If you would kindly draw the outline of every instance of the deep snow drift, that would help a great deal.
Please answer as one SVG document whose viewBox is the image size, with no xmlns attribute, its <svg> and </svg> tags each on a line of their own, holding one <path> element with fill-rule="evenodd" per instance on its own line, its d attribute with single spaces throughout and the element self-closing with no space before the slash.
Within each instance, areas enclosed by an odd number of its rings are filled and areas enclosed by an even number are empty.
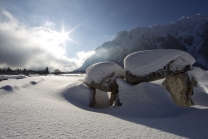
<svg viewBox="0 0 208 139">
<path fill-rule="evenodd" d="M 14 79 L 5 80 L 0 82 L 0 138 L 84 138 L 198 138 L 208 138 L 208 123 L 207 119 L 208 115 L 208 111 L 207 107 L 201 106 L 202 104 L 188 108 L 182 108 L 175 105 L 171 100 L 168 93 L 161 85 L 162 80 L 157 81 L 150 83 L 141 83 L 137 85 L 128 84 L 124 79 L 117 79 L 119 86 L 119 96 L 121 100 L 122 106 L 120 107 L 117 106 L 109 107 L 107 101 L 107 95 L 99 95 L 104 98 L 102 104 L 98 104 L 98 109 L 93 109 L 88 106 L 92 91 L 83 83 L 85 75 L 81 75 L 79 76 L 46 76 L 30 77 L 18 80 Z M 200 80 L 201 84 L 202 83 L 204 90 L 200 87 L 195 90 L 198 92 L 206 96 L 204 89 L 207 89 L 208 75 L 206 71 Z M 104 94 L 104 92 L 99 93 Z"/>
</svg>

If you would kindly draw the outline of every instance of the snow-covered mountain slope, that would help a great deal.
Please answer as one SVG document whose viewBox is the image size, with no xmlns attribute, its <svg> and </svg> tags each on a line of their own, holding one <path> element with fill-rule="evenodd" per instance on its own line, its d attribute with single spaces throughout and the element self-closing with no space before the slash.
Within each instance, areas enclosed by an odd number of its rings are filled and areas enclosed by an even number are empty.
<svg viewBox="0 0 208 139">
<path fill-rule="evenodd" d="M 124 31 L 118 32 L 117 36 L 111 41 L 106 42 L 97 48 L 95 50 L 95 54 L 88 58 L 84 63 L 77 71 L 85 71 L 88 66 L 97 62 L 107 61 L 111 61 L 116 63 L 123 67 L 123 59 L 129 54 L 133 52 L 145 50 L 156 49 L 177 49 L 186 51 L 192 55 L 196 60 L 196 65 L 208 70 L 208 16 L 200 15 L 199 14 L 195 16 L 183 17 L 178 20 L 174 21 L 170 24 L 166 25 L 156 25 L 149 27 L 138 27 L 134 28 L 129 31 Z"/>
</svg>

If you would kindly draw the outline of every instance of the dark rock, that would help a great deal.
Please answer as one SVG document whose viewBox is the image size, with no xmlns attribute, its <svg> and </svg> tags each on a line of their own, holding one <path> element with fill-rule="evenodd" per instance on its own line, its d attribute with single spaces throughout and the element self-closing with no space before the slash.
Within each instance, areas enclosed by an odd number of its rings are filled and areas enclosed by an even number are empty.
<svg viewBox="0 0 208 139">
<path fill-rule="evenodd" d="M 159 70 L 151 73 L 147 75 L 141 76 L 132 75 L 129 71 L 126 71 L 125 74 L 125 78 L 129 83 L 133 84 L 137 84 L 141 82 L 148 82 L 157 80 L 162 79 L 170 75 L 177 73 L 185 72 L 189 70 L 191 66 L 189 65 L 184 67 L 183 69 L 179 70 L 172 70 L 171 71 L 170 66 L 172 62 L 171 62 Z"/>
<path fill-rule="evenodd" d="M 192 36 L 188 36 L 185 40 L 184 38 L 184 43 L 185 43 L 190 46 L 193 45 L 193 41 L 194 37 Z"/>
<path fill-rule="evenodd" d="M 190 78 L 187 73 L 178 73 L 180 74 L 175 74 L 167 77 L 163 82 L 162 85 L 169 91 L 172 101 L 177 105 L 183 107 L 188 107 L 194 104 L 191 98 L 189 97 L 193 95 L 193 89 L 197 84 L 194 78 L 192 76 L 190 80 Z"/>
<path fill-rule="evenodd" d="M 94 90 L 93 91 L 93 95 L 89 105 L 90 107 L 94 108 L 96 104 L 96 100 L 95 97 L 96 93 L 96 89 L 91 87 L 90 89 Z"/>
</svg>

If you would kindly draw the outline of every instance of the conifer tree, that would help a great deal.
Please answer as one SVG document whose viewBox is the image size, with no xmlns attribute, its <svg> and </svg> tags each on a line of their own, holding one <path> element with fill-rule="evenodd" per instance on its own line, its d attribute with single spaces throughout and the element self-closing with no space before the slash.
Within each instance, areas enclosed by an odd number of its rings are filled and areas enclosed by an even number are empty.
<svg viewBox="0 0 208 139">
<path fill-rule="evenodd" d="M 45 73 L 45 74 L 49 74 L 48 66 L 47 68 L 46 66 Z"/>
</svg>

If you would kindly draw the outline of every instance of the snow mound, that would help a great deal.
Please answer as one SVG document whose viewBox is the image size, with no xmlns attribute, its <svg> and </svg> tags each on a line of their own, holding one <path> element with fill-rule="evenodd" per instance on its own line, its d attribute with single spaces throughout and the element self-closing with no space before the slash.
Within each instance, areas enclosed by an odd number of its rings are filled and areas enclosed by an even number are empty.
<svg viewBox="0 0 208 139">
<path fill-rule="evenodd" d="M 84 84 L 85 83 L 80 82 L 76 82 L 74 83 L 69 85 L 64 88 L 62 92 L 64 93 L 62 93 L 64 97 L 64 98 L 72 104 L 79 107 L 84 108 L 89 108 L 88 106 L 90 102 L 92 95 L 93 91 Z"/>
<path fill-rule="evenodd" d="M 135 52 L 125 57 L 124 62 L 124 67 L 125 71 L 129 71 L 134 75 L 141 76 L 148 75 L 153 72 L 157 71 L 162 68 L 169 63 L 172 62 L 171 65 L 170 70 L 174 71 L 178 70 L 182 70 L 185 66 L 192 65 L 195 63 L 195 59 L 189 54 L 185 52 L 180 50 L 168 49 L 156 49 L 154 50 L 150 50 Z"/>
<path fill-rule="evenodd" d="M 29 83 L 26 83 L 21 86 L 23 88 L 32 87 L 30 86 L 36 85 L 45 80 L 42 78 L 37 79 L 39 80 L 30 80 Z M 30 78 L 32 78 L 31 76 Z"/>
<path fill-rule="evenodd" d="M 189 77 L 192 78 L 190 77 L 194 77 L 194 79 L 198 82 L 199 80 L 200 84 L 202 82 L 201 79 L 202 77 L 205 73 L 205 71 L 198 67 L 193 67 L 192 69 L 187 72 Z"/>
<path fill-rule="evenodd" d="M 8 85 L 6 85 L 0 88 L 1 89 L 7 92 L 13 92 L 15 90 L 19 90 L 20 88 L 21 87 L 14 85 L 15 86 Z"/>
<path fill-rule="evenodd" d="M 121 79 L 117 79 L 117 83 L 119 86 L 119 97 L 120 101 L 122 104 L 121 109 L 127 113 L 128 115 L 132 115 L 140 117 L 147 117 L 145 118 L 152 117 L 165 118 L 170 117 L 174 117 L 179 115 L 186 111 L 185 109 L 177 106 L 173 103 L 170 97 L 168 92 L 162 87 L 159 85 L 154 84 L 146 82 L 142 82 L 142 83 L 136 85 L 132 85 L 126 82 L 125 80 Z"/>
<path fill-rule="evenodd" d="M 93 91 L 87 87 L 84 83 L 80 82 L 76 82 L 72 84 L 71 84 L 66 87 L 65 88 L 62 92 L 64 93 L 62 93 L 64 97 L 64 98 L 72 104 L 78 107 L 85 109 L 91 109 L 88 105 L 90 104 L 90 100 L 91 100 L 93 95 Z M 95 108 L 105 108 L 110 107 L 109 98 L 108 94 L 105 92 L 99 91 L 101 90 L 96 90 L 96 103 Z"/>
<path fill-rule="evenodd" d="M 120 66 L 113 62 L 108 62 L 108 61 L 106 62 L 102 62 L 96 63 L 92 65 L 86 69 L 86 76 L 85 81 L 89 83 L 91 83 L 93 80 L 95 83 L 99 83 L 103 80 L 102 79 L 108 76 L 113 73 L 115 73 L 113 77 L 112 76 L 112 80 L 119 76 L 124 76 L 124 71 Z"/>
<path fill-rule="evenodd" d="M 199 83 L 204 89 L 207 94 L 208 94 L 208 83 L 207 85 L 208 81 L 208 71 L 206 71 L 202 76 L 200 79 Z"/>
<path fill-rule="evenodd" d="M 200 80 L 200 84 L 203 85 L 207 85 L 208 81 L 208 71 L 205 71 L 203 75 L 201 76 Z"/>
<path fill-rule="evenodd" d="M 201 69 L 202 68 L 197 67 L 193 67 L 190 71 L 187 72 L 190 79 L 194 78 L 197 84 L 197 88 L 196 86 L 193 91 L 194 92 L 192 96 L 191 97 L 191 98 L 194 103 L 194 105 L 206 106 L 207 108 L 208 104 L 208 84 L 207 86 L 208 78 L 208 72 Z"/>
<path fill-rule="evenodd" d="M 34 81 L 31 81 L 30 84 L 35 85 L 38 83 Z"/>
<path fill-rule="evenodd" d="M 196 89 L 195 87 L 194 93 L 195 92 L 193 96 L 191 97 L 194 102 L 195 105 L 205 106 L 208 107 L 208 83 L 207 85 L 208 81 L 208 71 L 199 72 L 198 70 L 194 70 L 196 71 L 194 75 L 198 77 L 197 80 L 198 85 Z"/>
<path fill-rule="evenodd" d="M 101 108 L 109 108 L 110 106 L 110 100 L 109 102 L 110 96 L 110 92 L 104 92 L 97 89 L 96 91 L 95 100 L 96 98 L 96 103 L 94 108 L 100 109 Z"/>
</svg>

